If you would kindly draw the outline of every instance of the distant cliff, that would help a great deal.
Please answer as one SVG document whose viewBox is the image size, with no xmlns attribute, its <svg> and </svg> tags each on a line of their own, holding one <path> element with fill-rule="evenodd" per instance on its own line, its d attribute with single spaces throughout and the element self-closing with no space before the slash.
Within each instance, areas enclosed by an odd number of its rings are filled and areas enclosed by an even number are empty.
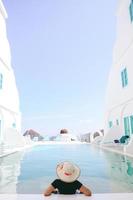
<svg viewBox="0 0 133 200">
<path fill-rule="evenodd" d="M 45 138 L 42 136 L 37 132 L 32 129 L 30 129 L 26 131 L 23 135 L 24 136 L 30 136 L 31 140 L 35 140 L 33 139 L 37 137 L 39 142 L 40 141 L 41 141 Z"/>
</svg>

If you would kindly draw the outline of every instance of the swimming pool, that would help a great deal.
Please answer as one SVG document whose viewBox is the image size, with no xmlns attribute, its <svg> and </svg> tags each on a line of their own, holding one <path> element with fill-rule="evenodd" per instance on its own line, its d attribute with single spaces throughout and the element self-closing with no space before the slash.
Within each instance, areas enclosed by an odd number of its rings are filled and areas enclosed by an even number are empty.
<svg viewBox="0 0 133 200">
<path fill-rule="evenodd" d="M 129 192 L 133 192 L 133 159 L 128 157 L 103 150 L 94 147 L 88 144 L 70 144 L 72 145 L 64 144 L 56 145 L 44 145 L 35 147 L 22 152 L 20 152 L 1 158 L 0 159 L 0 193 L 20 193 L 27 194 L 42 193 L 45 188 L 56 178 L 56 174 L 55 170 L 57 163 L 68 160 L 73 162 L 80 166 L 81 170 L 81 175 L 79 179 L 81 182 L 90 187 L 93 193 L 102 193 Z"/>
</svg>

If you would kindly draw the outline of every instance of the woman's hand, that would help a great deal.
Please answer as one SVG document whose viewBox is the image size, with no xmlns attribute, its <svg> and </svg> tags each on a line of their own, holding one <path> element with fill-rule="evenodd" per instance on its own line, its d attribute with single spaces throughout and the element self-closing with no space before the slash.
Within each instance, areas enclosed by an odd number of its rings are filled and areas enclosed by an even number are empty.
<svg viewBox="0 0 133 200">
<path fill-rule="evenodd" d="M 82 185 L 79 190 L 79 191 L 85 195 L 86 196 L 91 196 L 92 194 L 90 190 L 88 188 L 83 185 Z"/>
<path fill-rule="evenodd" d="M 44 193 L 44 196 L 50 196 L 52 193 L 53 191 L 54 193 L 55 189 L 51 184 L 46 190 Z"/>
</svg>

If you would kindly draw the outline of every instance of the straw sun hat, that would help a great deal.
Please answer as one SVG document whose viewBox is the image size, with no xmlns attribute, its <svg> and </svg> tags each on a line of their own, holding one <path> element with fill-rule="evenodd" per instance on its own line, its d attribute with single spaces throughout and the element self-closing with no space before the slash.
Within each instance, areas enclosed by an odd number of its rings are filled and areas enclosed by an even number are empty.
<svg viewBox="0 0 133 200">
<path fill-rule="evenodd" d="M 68 182 L 74 182 L 80 175 L 80 171 L 79 167 L 72 163 L 68 162 L 64 162 L 59 164 L 58 163 L 56 170 L 56 172 L 58 176 L 62 181 L 70 183 Z"/>
</svg>

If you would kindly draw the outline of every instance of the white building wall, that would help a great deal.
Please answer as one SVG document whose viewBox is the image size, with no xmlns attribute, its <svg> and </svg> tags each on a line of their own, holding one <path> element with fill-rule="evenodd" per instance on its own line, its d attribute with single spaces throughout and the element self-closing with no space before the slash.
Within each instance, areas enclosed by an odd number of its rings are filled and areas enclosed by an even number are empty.
<svg viewBox="0 0 133 200">
<path fill-rule="evenodd" d="M 16 85 L 15 78 L 13 70 L 11 66 L 11 58 L 9 42 L 8 42 L 6 30 L 6 22 L 7 14 L 3 5 L 2 1 L 0 0 L 0 75 L 1 73 L 3 77 L 2 84 L 2 88 L 0 88 L 0 143 L 4 143 L 4 135 L 10 128 L 17 130 L 19 134 L 20 133 L 21 127 L 21 116 L 19 108 L 19 98 L 18 91 Z"/>
<path fill-rule="evenodd" d="M 55 140 L 58 141 L 65 142 L 78 141 L 77 137 L 75 135 L 67 133 L 68 134 L 61 134 L 57 135 L 57 136 Z"/>
<path fill-rule="evenodd" d="M 111 136 L 111 131 L 109 127 L 109 121 L 112 121 L 113 125 L 112 130 L 112 134 L 117 135 L 117 138 L 118 137 L 117 133 L 114 133 L 114 127 L 119 127 L 120 132 L 120 136 L 125 134 L 124 133 L 124 117 L 130 116 L 133 115 L 133 20 L 131 23 L 129 8 L 130 4 L 133 0 L 122 0 L 118 2 L 119 4 L 117 12 L 117 22 L 116 39 L 113 52 L 113 61 L 109 76 L 108 87 L 107 85 L 106 102 L 106 106 L 105 135 L 109 133 Z M 128 81 L 128 83 L 126 87 L 122 87 L 121 71 L 125 68 L 127 69 Z M 116 120 L 118 120 L 118 125 Z"/>
</svg>

